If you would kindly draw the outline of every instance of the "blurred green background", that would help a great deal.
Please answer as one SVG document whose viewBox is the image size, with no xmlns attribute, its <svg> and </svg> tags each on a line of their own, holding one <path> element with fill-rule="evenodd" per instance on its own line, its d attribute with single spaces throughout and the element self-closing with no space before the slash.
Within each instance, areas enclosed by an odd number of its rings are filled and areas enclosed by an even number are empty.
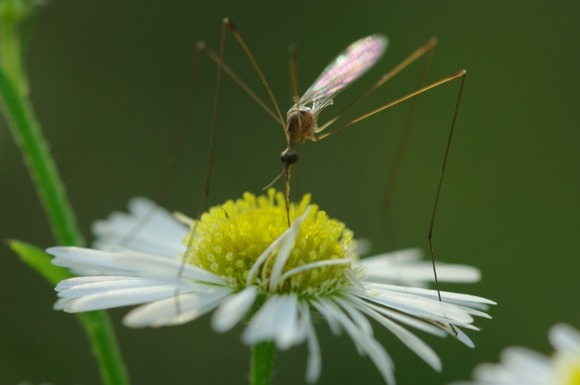
<svg viewBox="0 0 580 385">
<path fill-rule="evenodd" d="M 34 106 L 57 162 L 84 234 L 90 238 L 90 223 L 114 210 L 123 210 L 132 195 L 154 196 L 162 184 L 163 170 L 186 97 L 196 40 L 203 39 L 212 47 L 218 47 L 222 17 L 230 16 L 249 43 L 285 112 L 290 105 L 287 44 L 298 43 L 300 88 L 304 91 L 329 61 L 351 42 L 373 32 L 389 36 L 390 46 L 381 63 L 335 101 L 341 106 L 432 36 L 440 40 L 429 75 L 431 81 L 465 68 L 468 74 L 435 231 L 437 260 L 475 265 L 483 271 L 483 282 L 473 285 L 444 285 L 444 289 L 468 292 L 497 300 L 491 320 L 477 320 L 483 330 L 470 334 L 477 346 L 473 351 L 450 339 L 425 338 L 443 358 L 444 373 L 435 373 L 380 327 L 375 332 L 395 359 L 399 384 L 440 384 L 469 377 L 475 363 L 496 360 L 502 347 L 519 343 L 548 353 L 547 328 L 561 320 L 580 327 L 579 289 L 580 172 L 580 54 L 578 48 L 580 3 L 572 1 L 517 1 L 501 2 L 307 1 L 261 2 L 237 1 L 76 1 L 51 1 L 42 12 L 27 57 Z M 99 378 L 84 336 L 72 315 L 53 311 L 54 290 L 4 247 L 1 252 L 0 384 L 15 384 L 22 380 L 60 384 L 99 384 Z M 393 152 L 410 105 L 402 105 L 320 142 L 303 145 L 294 191 L 311 192 L 315 201 L 332 216 L 345 221 L 358 237 L 371 239 L 374 253 L 383 251 L 380 202 Z M 119 324 L 127 309 L 111 311 L 134 384 L 245 384 L 248 352 L 240 342 L 240 328 L 223 335 L 210 331 L 207 317 L 184 326 L 158 329 L 130 330 Z M 245 191 L 259 192 L 282 169 L 278 157 L 286 142 L 282 130 L 229 80 L 224 80 L 211 204 L 239 196 Z M 426 247 L 426 236 L 439 165 L 454 104 L 457 83 L 423 95 L 414 118 L 414 128 L 392 205 L 392 248 Z M 54 243 L 17 148 L 0 120 L 0 238 L 22 239 L 46 248 Z M 202 188 L 215 69 L 206 59 L 199 70 L 184 141 L 165 206 L 194 215 Z M 323 373 L 319 384 L 382 383 L 381 377 L 368 358 L 358 356 L 348 336 L 334 337 L 323 323 L 319 327 L 323 356 Z M 359 105 L 353 116 L 413 90 L 419 77 L 420 64 L 410 68 Z M 303 383 L 306 348 L 300 346 L 278 355 L 275 384 Z M 225 58 L 260 95 L 266 96 L 238 46 L 230 38 Z M 331 117 L 340 107 L 330 107 L 320 119 Z"/>
</svg>

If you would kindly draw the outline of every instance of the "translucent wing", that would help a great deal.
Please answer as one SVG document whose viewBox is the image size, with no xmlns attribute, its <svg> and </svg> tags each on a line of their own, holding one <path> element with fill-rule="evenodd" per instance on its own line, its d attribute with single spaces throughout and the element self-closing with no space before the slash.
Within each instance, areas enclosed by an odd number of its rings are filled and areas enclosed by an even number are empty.
<svg viewBox="0 0 580 385">
<path fill-rule="evenodd" d="M 297 102 L 295 107 L 304 106 L 312 103 L 312 109 L 319 109 L 329 104 L 330 100 L 345 87 L 363 74 L 375 64 L 382 55 L 386 49 L 388 41 L 386 37 L 379 35 L 372 35 L 356 41 L 352 44 L 331 63 L 328 65 L 318 78 Z"/>
</svg>

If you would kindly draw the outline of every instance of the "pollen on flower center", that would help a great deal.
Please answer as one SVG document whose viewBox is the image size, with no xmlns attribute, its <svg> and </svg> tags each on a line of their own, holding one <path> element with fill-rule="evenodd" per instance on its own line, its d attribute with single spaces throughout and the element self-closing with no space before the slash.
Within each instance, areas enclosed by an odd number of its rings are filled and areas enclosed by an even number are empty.
<svg viewBox="0 0 580 385">
<path fill-rule="evenodd" d="M 284 195 L 270 188 L 267 195 L 257 196 L 246 192 L 242 198 L 213 207 L 191 226 L 191 230 L 184 242 L 187 246 L 185 261 L 225 278 L 235 287 L 241 288 L 246 285 L 248 273 L 257 260 L 270 245 L 288 229 Z M 324 211 L 320 211 L 316 205 L 310 205 L 310 211 L 299 228 L 298 235 L 282 272 L 285 277 L 281 290 L 306 295 L 332 292 L 351 284 L 344 272 L 355 262 L 353 234 L 343 223 L 330 219 Z M 265 287 L 278 251 L 277 249 L 271 258 L 266 261 L 252 283 Z M 298 204 L 292 204 L 290 210 L 291 218 L 295 219 L 304 214 L 310 202 L 310 196 L 306 194 Z"/>
</svg>

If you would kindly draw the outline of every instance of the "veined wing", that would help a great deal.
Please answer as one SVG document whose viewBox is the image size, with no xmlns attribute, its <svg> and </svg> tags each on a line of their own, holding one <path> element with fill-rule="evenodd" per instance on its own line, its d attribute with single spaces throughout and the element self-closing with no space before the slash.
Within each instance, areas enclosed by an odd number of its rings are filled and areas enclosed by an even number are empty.
<svg viewBox="0 0 580 385">
<path fill-rule="evenodd" d="M 295 105 L 297 107 L 313 103 L 313 109 L 317 106 L 321 108 L 328 104 L 326 103 L 345 87 L 363 74 L 375 64 L 382 55 L 386 49 L 388 42 L 386 37 L 379 35 L 372 35 L 356 41 L 352 44 L 331 63 L 328 65 L 318 78 L 303 95 Z"/>
</svg>

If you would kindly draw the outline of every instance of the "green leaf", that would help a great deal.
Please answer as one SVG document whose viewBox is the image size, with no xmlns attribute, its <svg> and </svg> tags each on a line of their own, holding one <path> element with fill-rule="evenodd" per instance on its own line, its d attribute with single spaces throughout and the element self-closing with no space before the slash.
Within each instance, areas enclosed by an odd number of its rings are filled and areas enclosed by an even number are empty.
<svg viewBox="0 0 580 385">
<path fill-rule="evenodd" d="M 52 257 L 43 250 L 25 242 L 14 240 L 9 240 L 8 243 L 9 247 L 19 256 L 21 260 L 46 279 L 52 284 L 55 285 L 62 280 L 73 277 L 67 270 L 56 266 L 51 263 Z"/>
</svg>

